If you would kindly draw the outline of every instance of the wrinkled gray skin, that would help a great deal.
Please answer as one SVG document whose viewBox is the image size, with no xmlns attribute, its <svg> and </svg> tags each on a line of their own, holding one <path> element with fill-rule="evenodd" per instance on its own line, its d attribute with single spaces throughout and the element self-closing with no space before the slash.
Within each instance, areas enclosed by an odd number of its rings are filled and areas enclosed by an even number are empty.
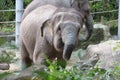
<svg viewBox="0 0 120 80">
<path fill-rule="evenodd" d="M 87 31 L 86 39 L 84 40 L 88 40 L 90 37 L 92 33 L 93 29 L 93 22 L 92 15 L 90 13 L 90 9 L 88 0 L 33 0 L 26 8 L 23 14 L 22 20 L 23 19 L 27 16 L 25 15 L 27 15 L 33 10 L 42 5 L 50 4 L 54 5 L 58 7 L 61 7 L 72 8 L 70 7 L 74 8 L 82 13 L 83 18 L 84 16 L 84 21 Z"/>
<path fill-rule="evenodd" d="M 44 59 L 49 58 L 47 59 L 53 60 L 57 57 L 58 60 L 62 61 L 62 63 L 65 62 L 70 59 L 71 54 L 75 47 L 77 43 L 78 39 L 78 34 L 83 24 L 83 17 L 79 15 L 80 13 L 74 9 L 70 8 L 58 8 L 54 6 L 50 5 L 45 5 L 40 7 L 39 7 L 26 16 L 22 22 L 20 28 L 20 46 L 23 69 L 29 66 L 33 63 L 35 64 L 44 63 Z M 64 64 L 63 66 L 65 66 Z"/>
</svg>

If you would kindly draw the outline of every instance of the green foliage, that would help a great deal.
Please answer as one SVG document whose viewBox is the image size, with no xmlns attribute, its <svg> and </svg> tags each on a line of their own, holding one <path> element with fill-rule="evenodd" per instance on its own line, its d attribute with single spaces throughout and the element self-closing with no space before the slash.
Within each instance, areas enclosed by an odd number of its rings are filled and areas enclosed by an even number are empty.
<svg viewBox="0 0 120 80">
<path fill-rule="evenodd" d="M 108 0 L 110 1 L 106 0 L 100 0 L 102 1 L 97 1 L 90 3 L 91 11 L 92 13 L 97 12 L 101 12 L 100 13 L 94 14 L 93 15 L 94 21 L 96 22 L 100 22 L 101 20 L 101 16 L 103 16 L 105 21 L 114 20 L 118 18 L 118 11 L 112 12 L 105 12 L 105 14 L 104 11 L 118 10 L 118 6 L 117 5 L 116 0 Z M 102 14 L 101 11 L 102 12 L 103 12 Z"/>
<path fill-rule="evenodd" d="M 119 49 L 120 49 L 120 42 L 116 42 L 116 46 L 114 48 L 113 46 L 113 51 L 115 51 Z"/>
<path fill-rule="evenodd" d="M 9 9 L 7 10 L 11 9 L 15 9 L 15 0 L 0 0 L 0 10 L 4 10 Z"/>
<path fill-rule="evenodd" d="M 16 55 L 11 52 L 12 51 L 6 52 L 6 50 L 1 50 L 0 57 L 0 63 L 4 63 L 5 62 L 9 63 L 13 61 L 13 59 L 15 56 Z"/>
<path fill-rule="evenodd" d="M 3 24 L 1 28 L 0 27 L 0 32 L 7 32 L 5 33 L 15 32 L 15 24 Z"/>
<path fill-rule="evenodd" d="M 5 42 L 6 41 L 2 38 L 0 38 L 0 46 L 4 44 Z"/>
<path fill-rule="evenodd" d="M 110 34 L 113 35 L 117 35 L 118 29 L 118 24 L 113 23 L 112 27 L 110 29 Z"/>
<path fill-rule="evenodd" d="M 14 61 L 15 55 L 15 49 L 17 49 L 15 45 L 16 44 L 14 44 L 10 42 L 6 42 L 4 38 L 0 38 L 0 63 L 10 63 Z"/>
<path fill-rule="evenodd" d="M 0 0 L 0 10 L 8 10 L 15 9 L 15 0 Z M 10 21 L 15 20 L 15 13 L 13 12 L 0 12 L 0 18 L 1 16 L 0 21 Z"/>
<path fill-rule="evenodd" d="M 6 11 L 8 12 L 4 11 L 2 12 L 0 12 L 0 22 L 9 21 L 14 21 L 15 19 L 15 12 L 13 11 Z M 15 8 L 15 0 L 0 0 L 0 10 L 12 10 L 10 9 L 14 10 Z M 7 32 L 11 32 L 14 30 L 11 30 L 11 27 L 14 28 L 12 27 L 16 25 L 14 24 L 0 24 L 0 33 L 2 28 L 2 31 Z M 10 28 L 8 31 L 7 27 L 10 26 L 9 28 Z"/>
<path fill-rule="evenodd" d="M 65 69 L 59 66 L 59 70 L 57 64 L 56 65 L 56 61 L 52 61 L 54 62 L 50 62 L 50 65 L 44 72 L 36 71 L 34 74 L 33 80 L 41 80 L 39 79 L 46 80 L 119 80 L 120 78 L 120 67 L 116 66 L 115 68 L 110 70 L 106 70 L 98 68 L 99 67 L 93 68 L 94 67 L 83 69 L 78 66 L 79 65 L 73 66 L 69 69 Z"/>
<path fill-rule="evenodd" d="M 0 76 L 0 80 L 4 77 L 12 73 L 8 72 L 3 72 L 5 73 L 1 73 Z"/>
<path fill-rule="evenodd" d="M 29 3 L 33 0 L 24 0 L 24 9 Z"/>
<path fill-rule="evenodd" d="M 114 76 L 114 80 L 120 79 L 120 67 L 119 66 L 115 66 L 113 70 L 111 70 L 112 77 L 113 76 Z"/>
</svg>

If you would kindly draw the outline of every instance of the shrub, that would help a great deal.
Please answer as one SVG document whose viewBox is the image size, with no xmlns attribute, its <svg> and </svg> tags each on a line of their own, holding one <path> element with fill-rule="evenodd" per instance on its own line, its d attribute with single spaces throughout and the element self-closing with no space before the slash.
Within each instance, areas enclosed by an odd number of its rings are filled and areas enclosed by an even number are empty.
<svg viewBox="0 0 120 80">
<path fill-rule="evenodd" d="M 39 79 L 46 80 L 120 80 L 120 67 L 117 66 L 112 69 L 107 70 L 98 68 L 99 67 L 94 68 L 94 67 L 83 69 L 81 68 L 77 65 L 73 66 L 69 69 L 65 69 L 59 66 L 58 65 L 57 67 L 56 61 L 52 61 L 54 62 L 50 62 L 50 64 L 48 68 L 43 72 L 37 71 L 35 71 L 34 75 L 33 80 L 41 80 Z M 59 67 L 59 70 L 58 68 Z"/>
</svg>

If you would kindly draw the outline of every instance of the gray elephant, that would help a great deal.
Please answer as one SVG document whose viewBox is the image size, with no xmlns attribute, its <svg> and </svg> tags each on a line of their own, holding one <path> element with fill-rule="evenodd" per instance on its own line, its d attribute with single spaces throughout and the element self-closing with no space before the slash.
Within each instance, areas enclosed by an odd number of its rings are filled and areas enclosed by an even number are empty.
<svg viewBox="0 0 120 80">
<path fill-rule="evenodd" d="M 88 40 L 91 36 L 93 28 L 93 22 L 92 15 L 90 13 L 90 9 L 88 0 L 33 0 L 26 8 L 23 14 L 22 20 L 23 19 L 27 16 L 25 15 L 27 15 L 33 10 L 42 5 L 51 4 L 55 6 L 59 7 L 72 8 L 70 7 L 74 8 L 83 14 L 84 20 L 86 26 L 87 32 L 85 40 Z"/>
<path fill-rule="evenodd" d="M 22 61 L 23 69 L 31 65 L 32 63 L 37 64 L 44 63 L 44 62 L 46 58 L 52 60 L 53 60 L 56 58 L 64 63 L 68 60 L 70 59 L 71 54 L 75 47 L 77 43 L 78 39 L 78 34 L 83 24 L 83 17 L 81 13 L 76 10 L 72 8 L 59 8 L 52 5 L 46 5 L 39 7 L 34 10 L 25 17 L 21 24 L 20 29 L 20 45 L 21 57 Z"/>
</svg>

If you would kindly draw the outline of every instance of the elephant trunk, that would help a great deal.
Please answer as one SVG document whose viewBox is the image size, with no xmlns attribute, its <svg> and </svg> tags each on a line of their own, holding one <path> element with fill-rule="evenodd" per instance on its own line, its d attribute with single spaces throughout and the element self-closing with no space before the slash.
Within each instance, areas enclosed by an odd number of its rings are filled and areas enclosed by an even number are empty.
<svg viewBox="0 0 120 80">
<path fill-rule="evenodd" d="M 93 30 L 93 19 L 91 14 L 87 15 L 86 18 L 85 24 L 87 31 L 87 35 L 85 39 L 86 40 L 87 40 L 91 37 Z"/>
<path fill-rule="evenodd" d="M 71 56 L 73 49 L 74 49 L 74 45 L 70 44 L 72 45 L 66 45 L 64 46 L 63 55 L 63 59 L 65 60 L 69 60 Z"/>
<path fill-rule="evenodd" d="M 67 30 L 65 30 L 65 32 L 63 31 L 63 36 L 62 36 L 62 39 L 64 44 L 64 49 L 63 49 L 63 58 L 64 60 L 69 60 L 71 56 L 72 52 L 74 49 L 77 42 L 77 33 L 71 27 L 69 30 L 67 29 Z M 68 30 L 68 31 L 67 31 Z"/>
</svg>

